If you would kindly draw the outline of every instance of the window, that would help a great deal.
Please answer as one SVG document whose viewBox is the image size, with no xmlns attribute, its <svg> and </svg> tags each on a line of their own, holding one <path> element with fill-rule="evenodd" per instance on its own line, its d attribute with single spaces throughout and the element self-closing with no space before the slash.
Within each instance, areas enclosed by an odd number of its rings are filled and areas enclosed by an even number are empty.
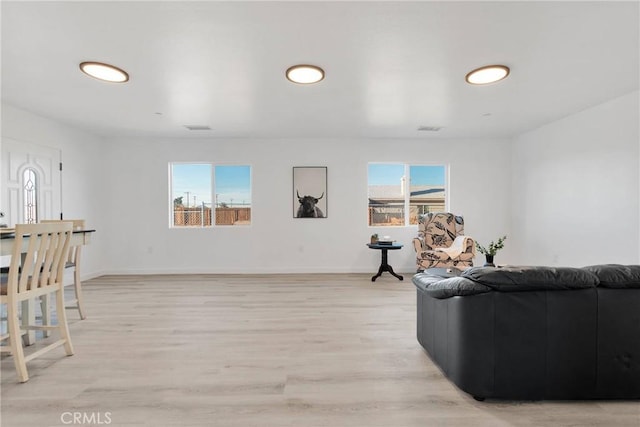
<svg viewBox="0 0 640 427">
<path fill-rule="evenodd" d="M 446 198 L 446 166 L 435 166 L 377 163 L 370 163 L 368 167 L 368 222 L 370 226 L 403 226 L 411 224 L 417 224 L 420 216 L 430 212 L 442 212 L 446 210 L 445 202 Z"/>
<path fill-rule="evenodd" d="M 251 166 L 229 166 L 215 165 L 208 163 L 171 163 L 170 168 L 171 196 L 172 215 L 171 222 L 172 227 L 209 227 L 213 224 L 218 226 L 229 225 L 233 226 L 250 224 L 251 218 Z"/>
<path fill-rule="evenodd" d="M 24 212 L 24 222 L 29 224 L 38 223 L 38 207 L 37 200 L 38 182 L 35 170 L 31 168 L 26 168 L 23 174 L 23 190 Z"/>
<path fill-rule="evenodd" d="M 410 186 L 409 203 L 410 209 L 409 224 L 418 224 L 418 219 L 425 214 L 432 212 L 446 212 L 446 196 L 445 178 L 446 176 L 445 166 L 417 166 L 409 165 Z"/>
<path fill-rule="evenodd" d="M 251 212 L 251 187 L 250 166 L 215 166 L 215 204 L 216 206 L 215 225 L 243 225 L 250 224 Z"/>
</svg>

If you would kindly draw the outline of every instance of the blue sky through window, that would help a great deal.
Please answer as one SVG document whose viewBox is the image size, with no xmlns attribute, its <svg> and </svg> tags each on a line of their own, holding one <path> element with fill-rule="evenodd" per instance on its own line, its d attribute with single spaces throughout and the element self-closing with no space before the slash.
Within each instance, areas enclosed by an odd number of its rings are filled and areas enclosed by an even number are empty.
<svg viewBox="0 0 640 427">
<path fill-rule="evenodd" d="M 400 185 L 402 176 L 404 175 L 404 164 L 369 164 L 369 170 L 368 181 L 369 185 Z"/>
<path fill-rule="evenodd" d="M 183 197 L 183 202 L 184 206 L 191 206 L 198 205 L 203 203 L 207 204 L 211 204 L 211 170 L 212 166 L 209 164 L 172 164 L 172 199 L 174 200 L 179 197 Z"/>
<path fill-rule="evenodd" d="M 251 177 L 250 166 L 213 166 L 209 164 L 187 164 L 173 163 L 172 168 L 172 200 L 183 196 L 183 205 L 188 206 L 200 205 L 204 202 L 207 206 L 211 206 L 212 200 L 212 166 L 215 172 L 215 196 L 218 203 L 225 203 L 229 205 L 251 205 Z"/>
<path fill-rule="evenodd" d="M 410 178 L 412 186 L 425 185 L 445 185 L 445 166 L 410 166 Z"/>
<path fill-rule="evenodd" d="M 246 205 L 251 205 L 251 185 L 250 166 L 215 166 L 215 190 L 217 203 L 224 203 L 229 206 Z"/>
<path fill-rule="evenodd" d="M 404 175 L 404 164 L 369 164 L 369 176 L 368 181 L 369 185 L 400 185 L 401 179 Z M 445 166 L 410 166 L 410 171 L 411 185 L 444 185 L 445 181 Z"/>
</svg>

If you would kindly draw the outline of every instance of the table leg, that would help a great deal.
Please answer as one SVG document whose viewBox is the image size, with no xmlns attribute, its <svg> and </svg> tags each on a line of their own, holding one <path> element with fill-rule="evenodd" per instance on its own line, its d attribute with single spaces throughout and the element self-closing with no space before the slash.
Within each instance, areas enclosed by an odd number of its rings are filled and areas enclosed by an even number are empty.
<svg viewBox="0 0 640 427">
<path fill-rule="evenodd" d="M 393 268 L 389 265 L 388 264 L 388 269 L 387 271 L 392 275 L 402 281 L 404 276 L 396 274 L 393 270 Z"/>
<path fill-rule="evenodd" d="M 383 272 L 387 271 L 392 275 L 400 280 L 403 280 L 403 276 L 399 275 L 394 272 L 392 267 L 388 263 L 388 249 L 381 249 L 381 264 L 378 270 L 377 274 L 372 277 L 371 281 L 375 282 L 376 279 L 381 276 Z"/>
<path fill-rule="evenodd" d="M 372 282 L 375 282 L 376 279 L 382 275 L 382 274 L 385 270 L 383 269 L 383 265 L 380 265 L 380 266 L 376 275 L 374 275 L 371 279 Z"/>
</svg>

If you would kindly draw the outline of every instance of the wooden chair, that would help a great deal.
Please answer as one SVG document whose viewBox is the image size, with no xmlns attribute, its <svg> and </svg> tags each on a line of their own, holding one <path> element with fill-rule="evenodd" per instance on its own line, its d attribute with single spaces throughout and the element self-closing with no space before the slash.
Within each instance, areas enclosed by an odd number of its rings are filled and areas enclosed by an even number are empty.
<svg viewBox="0 0 640 427">
<path fill-rule="evenodd" d="M 83 308 L 83 301 L 82 286 L 80 278 L 80 268 L 81 250 L 82 246 L 78 245 L 70 248 L 68 257 L 64 268 L 74 268 L 74 283 L 75 299 L 70 300 L 66 300 L 65 304 L 67 309 L 77 309 L 82 320 L 86 319 L 86 315 Z M 71 219 L 69 220 L 41 220 L 42 223 L 72 222 L 74 230 L 80 230 L 85 229 L 85 219 Z M 49 320 L 48 307 L 43 306 L 43 316 L 47 316 Z M 46 297 L 44 301 L 46 304 Z"/>
<path fill-rule="evenodd" d="M 9 340 L 9 345 L 0 347 L 0 351 L 10 352 L 13 356 L 16 369 L 20 382 L 25 382 L 29 379 L 26 362 L 60 346 L 64 346 L 67 356 L 73 355 L 73 349 L 68 328 L 64 304 L 64 291 L 63 282 L 65 261 L 68 254 L 73 225 L 69 221 L 55 224 L 16 224 L 14 246 L 8 273 L 3 279 L 0 289 L 0 303 L 7 305 L 7 334 L 0 336 L 0 341 Z M 25 324 L 26 314 L 21 325 L 18 312 L 21 302 L 42 297 L 56 292 L 57 325 L 33 325 Z M 26 356 L 22 345 L 22 330 L 56 330 L 60 332 L 60 339 Z"/>
</svg>

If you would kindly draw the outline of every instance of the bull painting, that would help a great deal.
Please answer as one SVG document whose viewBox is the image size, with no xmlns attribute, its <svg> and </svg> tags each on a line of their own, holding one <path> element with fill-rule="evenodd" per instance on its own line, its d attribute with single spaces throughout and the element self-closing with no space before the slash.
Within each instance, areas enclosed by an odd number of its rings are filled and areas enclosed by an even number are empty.
<svg viewBox="0 0 640 427">
<path fill-rule="evenodd" d="M 306 166 L 304 167 L 293 167 L 293 183 L 291 195 L 293 218 L 328 218 L 327 195 L 327 167 L 317 166 Z"/>
<path fill-rule="evenodd" d="M 296 194 L 298 198 L 300 205 L 297 212 L 296 217 L 299 218 L 324 218 L 324 215 L 321 209 L 316 206 L 319 200 L 324 196 L 324 191 L 321 196 L 317 198 L 313 196 L 306 195 L 303 197 L 300 196 L 298 190 L 296 190 Z"/>
</svg>

